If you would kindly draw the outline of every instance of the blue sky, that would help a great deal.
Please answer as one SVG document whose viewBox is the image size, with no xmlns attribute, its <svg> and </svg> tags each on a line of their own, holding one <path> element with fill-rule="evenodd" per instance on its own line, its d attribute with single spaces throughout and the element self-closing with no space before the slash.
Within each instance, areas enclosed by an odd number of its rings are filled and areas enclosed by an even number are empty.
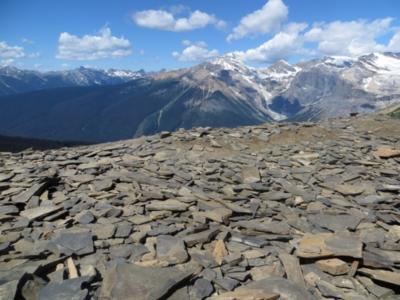
<svg viewBox="0 0 400 300">
<path fill-rule="evenodd" d="M 327 55 L 338 55 L 355 56 L 376 51 L 391 51 L 400 52 L 400 1 L 394 0 L 243 0 L 162 1 L 150 0 L 142 1 L 56 0 L 1 0 L 0 5 L 0 63 L 14 65 L 21 68 L 48 70 L 77 67 L 82 65 L 103 68 L 142 69 L 153 70 L 178 68 L 192 65 L 225 53 L 233 53 L 250 65 L 267 65 L 278 59 L 285 59 L 292 62 Z"/>
</svg>

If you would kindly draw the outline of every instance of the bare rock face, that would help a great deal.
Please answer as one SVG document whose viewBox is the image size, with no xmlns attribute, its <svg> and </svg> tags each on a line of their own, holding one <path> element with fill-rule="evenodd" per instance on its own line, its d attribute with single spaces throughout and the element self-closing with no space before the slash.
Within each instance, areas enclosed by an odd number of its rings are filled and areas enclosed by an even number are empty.
<svg viewBox="0 0 400 300">
<path fill-rule="evenodd" d="M 14 154 L 0 152 L 0 299 L 13 299 L 291 299 L 397 299 L 400 295 L 400 158 L 391 149 L 399 149 L 400 122 L 380 116 L 330 120 L 323 123 L 277 124 L 231 129 L 196 128 L 190 131 L 164 132 L 157 136 L 106 144 L 45 151 L 26 151 Z"/>
</svg>

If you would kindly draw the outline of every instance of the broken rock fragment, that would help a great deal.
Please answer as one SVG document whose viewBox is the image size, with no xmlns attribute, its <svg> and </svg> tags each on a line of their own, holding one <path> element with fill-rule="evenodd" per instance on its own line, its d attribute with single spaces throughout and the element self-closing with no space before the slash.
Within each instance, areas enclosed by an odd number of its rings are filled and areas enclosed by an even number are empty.
<svg viewBox="0 0 400 300">
<path fill-rule="evenodd" d="M 316 266 L 317 265 L 319 269 L 332 275 L 342 275 L 348 273 L 350 269 L 346 262 L 337 258 L 331 258 L 333 259 L 320 260 L 316 262 Z"/>
</svg>

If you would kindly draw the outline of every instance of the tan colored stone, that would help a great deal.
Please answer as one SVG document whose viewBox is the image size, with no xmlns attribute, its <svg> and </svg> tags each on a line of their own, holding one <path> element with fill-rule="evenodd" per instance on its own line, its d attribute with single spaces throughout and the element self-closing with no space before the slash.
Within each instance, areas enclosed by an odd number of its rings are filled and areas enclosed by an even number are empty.
<svg viewBox="0 0 400 300">
<path fill-rule="evenodd" d="M 64 264 L 60 263 L 56 265 L 56 267 L 55 271 L 63 270 L 64 268 Z"/>
<path fill-rule="evenodd" d="M 70 256 L 67 260 L 68 275 L 69 279 L 71 279 L 79 277 L 77 269 L 74 263 L 72 258 Z"/>
<path fill-rule="evenodd" d="M 378 147 L 376 151 L 373 152 L 374 155 L 380 158 L 388 158 L 399 157 L 400 155 L 400 149 L 394 149 L 390 147 L 386 146 L 381 146 L 383 147 Z"/>
<path fill-rule="evenodd" d="M 297 206 L 302 204 L 303 202 L 304 204 L 304 201 L 303 197 L 299 196 L 296 196 L 294 201 L 294 205 Z"/>
<path fill-rule="evenodd" d="M 204 217 L 213 221 L 221 223 L 226 223 L 231 215 L 233 214 L 232 210 L 223 207 L 219 207 L 214 209 L 203 212 L 198 212 L 196 213 L 198 217 L 199 216 Z"/>
<path fill-rule="evenodd" d="M 296 250 L 296 255 L 303 258 L 320 258 L 334 256 L 345 256 L 357 258 L 362 258 L 362 243 L 358 238 L 351 235 L 344 234 L 322 233 L 318 234 L 305 234 L 304 237 L 299 240 L 297 249 Z"/>
<path fill-rule="evenodd" d="M 194 146 L 193 144 L 192 151 L 202 151 L 204 150 L 204 146 L 199 144 L 195 144 Z"/>
<path fill-rule="evenodd" d="M 318 281 L 321 279 L 317 274 L 313 272 L 310 272 L 304 276 L 305 281 L 311 286 L 316 286 Z"/>
<path fill-rule="evenodd" d="M 314 235 L 310 234 L 306 234 L 299 242 L 297 250 L 296 255 L 300 257 L 307 258 L 328 257 L 333 253 L 325 247 L 325 239 L 332 236 L 330 233 L 323 233 L 319 234 Z"/>
<path fill-rule="evenodd" d="M 227 255 L 229 255 L 228 251 L 223 240 L 217 240 L 214 247 L 213 254 L 214 259 L 220 266 Z"/>
<path fill-rule="evenodd" d="M 271 265 L 256 267 L 252 268 L 250 271 L 251 276 L 254 281 L 257 281 L 270 277 L 278 276 L 279 277 L 284 275 L 284 271 L 281 267 L 279 262 L 276 262 Z"/>
<path fill-rule="evenodd" d="M 260 181 L 260 176 L 258 168 L 254 167 L 250 167 L 246 168 L 243 168 L 242 173 L 243 182 L 246 183 L 255 183 Z"/>
<path fill-rule="evenodd" d="M 299 152 L 301 153 L 292 156 L 293 159 L 301 161 L 304 160 L 308 161 L 315 160 L 319 159 L 319 154 L 317 153 L 303 152 Z"/>
<path fill-rule="evenodd" d="M 323 271 L 332 275 L 342 275 L 348 273 L 350 269 L 347 263 L 337 258 L 334 258 L 330 259 L 320 260 L 316 262 L 317 267 Z"/>
<path fill-rule="evenodd" d="M 245 251 L 242 253 L 245 258 L 247 259 L 251 259 L 258 258 L 266 256 L 265 252 L 257 249 L 251 249 L 253 250 L 249 250 Z"/>
<path fill-rule="evenodd" d="M 340 184 L 335 187 L 335 190 L 343 195 L 357 195 L 362 194 L 365 190 L 366 189 L 362 186 L 349 184 Z"/>
<path fill-rule="evenodd" d="M 391 226 L 390 227 L 388 233 L 390 237 L 394 238 L 392 239 L 400 240 L 400 226 L 398 225 L 393 225 Z"/>
</svg>

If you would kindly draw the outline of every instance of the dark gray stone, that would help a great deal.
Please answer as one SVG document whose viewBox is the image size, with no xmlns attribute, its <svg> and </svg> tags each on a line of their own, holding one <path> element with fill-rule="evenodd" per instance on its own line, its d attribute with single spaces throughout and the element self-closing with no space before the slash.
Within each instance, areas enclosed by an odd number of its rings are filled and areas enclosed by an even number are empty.
<svg viewBox="0 0 400 300">
<path fill-rule="evenodd" d="M 185 245 L 182 239 L 167 235 L 162 235 L 157 237 L 156 251 L 157 257 L 160 261 L 169 263 L 167 265 L 172 265 L 186 262 L 189 259 L 186 249 Z"/>
<path fill-rule="evenodd" d="M 53 242 L 57 247 L 60 252 L 66 255 L 70 255 L 74 254 L 79 255 L 83 255 L 93 253 L 94 249 L 93 244 L 93 239 L 92 234 L 88 231 L 70 230 L 66 230 L 58 233 L 53 241 Z"/>
<path fill-rule="evenodd" d="M 95 218 L 92 212 L 90 211 L 84 211 L 75 217 L 76 220 L 81 224 L 88 224 L 92 223 L 95 219 Z"/>
<path fill-rule="evenodd" d="M 42 289 L 39 294 L 39 300 L 85 300 L 88 294 L 88 290 L 83 287 L 86 282 L 87 282 L 88 278 L 84 277 L 80 277 L 82 278 L 77 278 L 73 279 L 65 280 L 59 283 L 55 283 L 51 282 Z"/>
<path fill-rule="evenodd" d="M 251 289 L 260 289 L 270 293 L 275 293 L 281 296 L 279 299 L 286 300 L 313 300 L 317 299 L 304 288 L 286 279 L 277 277 L 272 277 L 270 278 L 264 279 L 257 281 L 251 283 L 245 286 L 246 288 Z"/>
<path fill-rule="evenodd" d="M 216 284 L 223 289 L 227 291 L 231 291 L 232 290 L 239 285 L 239 281 L 228 277 L 222 277 L 224 278 L 218 277 L 213 280 L 215 284 Z"/>
<path fill-rule="evenodd" d="M 115 235 L 113 235 L 117 238 L 125 238 L 129 236 L 132 230 L 132 225 L 127 223 L 123 223 L 125 224 L 118 224 L 116 228 Z"/>
<path fill-rule="evenodd" d="M 214 290 L 213 286 L 210 281 L 207 280 L 202 278 L 198 278 L 195 282 L 193 286 L 190 290 L 190 294 L 191 298 L 200 300 L 204 299 L 212 294 Z"/>
<path fill-rule="evenodd" d="M 172 291 L 195 273 L 199 271 L 198 267 L 192 265 L 182 269 L 179 269 L 175 267 L 164 268 L 148 267 L 142 267 L 132 264 L 119 264 L 106 271 L 101 288 L 100 298 L 118 300 L 137 300 L 160 299 Z"/>
</svg>

